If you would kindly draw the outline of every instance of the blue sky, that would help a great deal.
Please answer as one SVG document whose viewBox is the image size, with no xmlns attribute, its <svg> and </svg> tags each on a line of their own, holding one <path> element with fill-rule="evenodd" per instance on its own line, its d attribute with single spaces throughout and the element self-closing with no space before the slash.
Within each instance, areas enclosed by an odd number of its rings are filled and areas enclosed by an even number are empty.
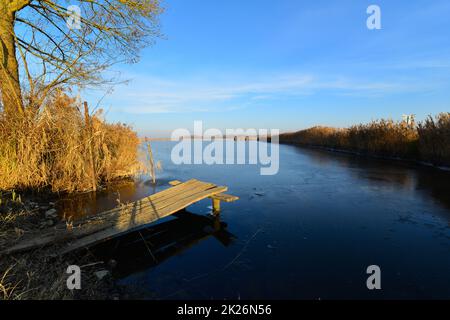
<svg viewBox="0 0 450 320">
<path fill-rule="evenodd" d="M 140 63 L 132 65 L 116 65 L 113 71 L 119 71 L 123 79 L 131 79 L 130 84 L 117 86 L 101 102 L 108 120 L 130 123 L 142 135 L 167 137 L 174 128 L 192 128 L 194 120 L 203 120 L 205 127 L 224 128 L 277 128 L 283 131 L 295 130 L 315 125 L 345 126 L 382 117 L 400 119 L 402 114 L 416 114 L 420 120 L 427 115 L 450 110 L 450 0 L 416 1 L 314 0 L 165 0 L 166 11 L 161 18 L 161 28 L 164 38 L 142 52 Z M 367 7 L 373 3 L 381 7 L 382 30 L 370 30 L 366 27 Z M 105 92 L 97 91 L 84 94 L 94 106 Z"/>
</svg>

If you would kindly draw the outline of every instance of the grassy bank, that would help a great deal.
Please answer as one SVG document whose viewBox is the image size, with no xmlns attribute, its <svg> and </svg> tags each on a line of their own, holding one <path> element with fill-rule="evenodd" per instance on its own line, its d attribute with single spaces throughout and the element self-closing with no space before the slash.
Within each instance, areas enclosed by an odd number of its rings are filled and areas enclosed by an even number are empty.
<svg viewBox="0 0 450 320">
<path fill-rule="evenodd" d="M 62 256 L 56 255 L 58 245 L 54 245 L 29 252 L 19 253 L 12 255 L 0 255 L 0 300 L 45 299 L 112 299 L 119 295 L 113 284 L 113 280 L 110 276 L 100 279 L 96 275 L 96 271 L 107 270 L 112 274 L 112 269 L 103 263 L 98 261 L 87 252 L 71 256 Z M 48 226 L 49 218 L 45 213 L 47 208 L 42 207 L 42 203 L 25 200 L 14 192 L 0 194 L 0 251 L 8 247 L 16 241 L 26 233 L 38 230 L 44 225 Z M 66 282 L 69 275 L 65 272 L 69 265 L 77 265 L 81 267 L 81 290 L 68 290 Z"/>
<path fill-rule="evenodd" d="M 4 115 L 0 115 L 0 190 L 23 189 L 39 190 L 48 189 L 54 192 L 64 192 L 85 191 L 94 189 L 103 182 L 117 178 L 134 174 L 139 168 L 137 153 L 139 141 L 135 132 L 128 126 L 121 124 L 108 124 L 102 120 L 100 112 L 86 117 L 83 106 L 74 99 L 61 92 L 48 99 L 47 103 L 37 111 L 28 108 L 23 116 L 13 119 L 6 119 Z"/>
<path fill-rule="evenodd" d="M 335 128 L 319 126 L 296 132 L 280 134 L 280 143 L 291 143 L 349 151 L 367 155 L 418 161 L 429 163 L 438 166 L 450 166 L 450 113 L 442 113 L 434 117 L 429 117 L 423 121 L 415 124 L 414 120 L 396 122 L 392 120 L 379 120 L 366 124 L 361 124 L 345 128 Z"/>
</svg>

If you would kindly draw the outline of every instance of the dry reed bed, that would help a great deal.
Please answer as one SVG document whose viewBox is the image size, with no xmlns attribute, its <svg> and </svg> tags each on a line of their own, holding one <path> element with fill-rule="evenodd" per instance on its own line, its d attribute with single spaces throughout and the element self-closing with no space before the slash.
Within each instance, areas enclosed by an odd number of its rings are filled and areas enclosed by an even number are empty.
<svg viewBox="0 0 450 320">
<path fill-rule="evenodd" d="M 292 133 L 280 134 L 280 142 L 293 143 L 337 149 L 350 151 L 369 155 L 393 158 L 422 161 L 439 166 L 450 166 L 450 113 L 442 113 L 434 117 L 430 116 L 425 120 L 417 124 L 413 120 L 396 122 L 392 120 L 379 120 L 366 124 L 362 124 L 343 129 L 318 126 Z"/>
<path fill-rule="evenodd" d="M 55 192 L 71 192 L 93 190 L 95 185 L 120 177 L 128 176 L 137 172 L 141 166 L 138 160 L 138 150 L 139 140 L 135 132 L 129 127 L 123 124 L 109 124 L 101 120 L 101 112 L 86 118 L 80 104 L 74 99 L 62 93 L 58 93 L 54 96 L 38 111 L 27 110 L 25 116 L 14 119 L 6 119 L 0 115 L 0 190 L 17 189 L 39 189 L 48 188 Z"/>
</svg>

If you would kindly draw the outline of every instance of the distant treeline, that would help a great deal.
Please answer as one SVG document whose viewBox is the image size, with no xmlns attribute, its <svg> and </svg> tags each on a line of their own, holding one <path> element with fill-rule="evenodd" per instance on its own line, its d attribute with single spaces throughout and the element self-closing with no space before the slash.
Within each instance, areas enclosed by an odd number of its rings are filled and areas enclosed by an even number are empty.
<svg viewBox="0 0 450 320">
<path fill-rule="evenodd" d="M 421 161 L 440 166 L 450 166 L 450 113 L 442 113 L 434 117 L 430 116 L 422 122 L 416 123 L 413 117 L 397 122 L 390 120 L 379 120 L 366 124 L 361 124 L 342 129 L 318 126 L 292 133 L 280 134 L 280 143 L 293 143 L 349 151 L 362 154 L 382 157 Z"/>
</svg>

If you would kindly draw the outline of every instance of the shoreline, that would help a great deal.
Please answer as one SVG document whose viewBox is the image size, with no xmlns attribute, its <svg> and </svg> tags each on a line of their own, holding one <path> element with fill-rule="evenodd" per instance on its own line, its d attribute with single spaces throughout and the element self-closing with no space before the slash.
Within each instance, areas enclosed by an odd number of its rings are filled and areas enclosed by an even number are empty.
<svg viewBox="0 0 450 320">
<path fill-rule="evenodd" d="M 352 155 L 363 158 L 369 158 L 388 161 L 391 161 L 395 163 L 400 163 L 412 165 L 425 168 L 429 168 L 446 172 L 450 172 L 450 166 L 441 166 L 430 163 L 424 161 L 395 157 L 381 156 L 373 154 L 343 149 L 307 144 L 302 143 L 298 142 L 294 142 L 282 141 L 280 139 L 279 144 L 292 145 L 305 148 L 314 149 L 335 153 L 340 153 L 345 154 Z"/>
<path fill-rule="evenodd" d="M 58 299 L 85 299 L 116 300 L 125 297 L 129 294 L 123 291 L 121 287 L 116 284 L 114 274 L 114 261 L 105 262 L 99 261 L 88 251 L 80 251 L 76 253 L 64 255 L 55 255 L 60 244 L 54 244 L 44 247 L 12 254 L 2 253 L 3 250 L 13 245 L 27 233 L 36 232 L 54 227 L 62 221 L 71 224 L 71 219 L 66 219 L 58 215 L 57 204 L 58 198 L 55 193 L 45 192 L 36 195 L 29 191 L 22 193 L 3 191 L 0 203 L 0 300 L 14 300 L 31 299 L 35 300 Z M 80 265 L 82 276 L 81 290 L 67 290 L 65 283 L 68 278 L 67 269 L 71 265 Z M 55 288 L 54 292 L 46 290 L 48 286 Z M 124 179 L 115 179 L 113 183 L 120 183 Z M 88 192 L 99 192 L 99 190 Z"/>
</svg>

